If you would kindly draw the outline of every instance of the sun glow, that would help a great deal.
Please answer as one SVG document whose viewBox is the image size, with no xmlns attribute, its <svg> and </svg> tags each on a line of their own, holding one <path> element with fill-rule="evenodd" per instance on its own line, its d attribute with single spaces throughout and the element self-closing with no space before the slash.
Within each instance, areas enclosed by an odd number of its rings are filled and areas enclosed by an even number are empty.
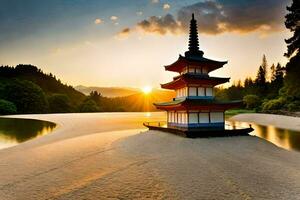
<svg viewBox="0 0 300 200">
<path fill-rule="evenodd" d="M 152 92 L 152 87 L 150 86 L 146 86 L 142 88 L 142 90 L 144 94 L 148 94 Z"/>
</svg>

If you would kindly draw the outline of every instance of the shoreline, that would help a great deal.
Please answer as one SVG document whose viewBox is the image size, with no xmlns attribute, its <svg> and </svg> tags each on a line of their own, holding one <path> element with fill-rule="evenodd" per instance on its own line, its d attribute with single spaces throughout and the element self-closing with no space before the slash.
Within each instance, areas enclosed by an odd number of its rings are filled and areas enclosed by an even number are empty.
<svg viewBox="0 0 300 200">
<path fill-rule="evenodd" d="M 59 124 L 58 128 L 52 133 L 10 148 L 0 150 L 0 192 L 1 200 L 28 199 L 140 199 L 253 199 L 257 198 L 266 199 L 296 199 L 300 194 L 300 170 L 300 153 L 282 149 L 260 138 L 251 136 L 191 139 L 157 131 L 150 131 L 143 127 L 142 121 L 166 119 L 164 113 L 151 113 L 151 117 L 145 113 L 135 113 L 97 114 L 71 114 L 29 115 L 9 116 L 16 118 L 27 118 L 45 120 Z"/>
<path fill-rule="evenodd" d="M 283 115 L 272 114 L 252 113 L 246 113 L 244 114 L 238 114 L 228 119 L 231 120 L 239 121 L 243 122 L 254 123 L 265 126 L 271 125 L 277 128 L 286 129 L 296 131 L 300 131 L 300 119 L 299 117 L 295 117 Z"/>
</svg>

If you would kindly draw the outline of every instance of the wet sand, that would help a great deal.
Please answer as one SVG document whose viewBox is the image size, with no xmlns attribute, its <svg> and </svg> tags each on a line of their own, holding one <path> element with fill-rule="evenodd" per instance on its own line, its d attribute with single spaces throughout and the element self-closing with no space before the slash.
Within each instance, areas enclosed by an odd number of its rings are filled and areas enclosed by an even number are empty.
<svg viewBox="0 0 300 200">
<path fill-rule="evenodd" d="M 127 199 L 300 199 L 300 153 L 279 148 L 268 142 L 253 136 L 199 139 L 188 139 L 157 131 L 147 131 L 140 123 L 144 121 L 149 121 L 163 120 L 165 116 L 160 113 L 152 113 L 151 117 L 144 113 L 103 113 L 101 114 L 71 114 L 49 115 L 26 115 L 17 117 L 48 120 L 57 123 L 58 127 L 50 134 L 7 149 L 0 150 L 0 199 Z"/>
</svg>

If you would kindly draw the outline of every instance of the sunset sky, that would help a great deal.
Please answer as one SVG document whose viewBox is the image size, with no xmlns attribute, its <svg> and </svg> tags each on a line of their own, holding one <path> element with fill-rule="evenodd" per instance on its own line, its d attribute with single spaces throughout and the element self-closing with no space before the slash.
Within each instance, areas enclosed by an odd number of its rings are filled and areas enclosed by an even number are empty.
<svg viewBox="0 0 300 200">
<path fill-rule="evenodd" d="M 160 83 L 169 82 L 174 74 L 164 71 L 163 66 L 170 64 L 176 60 L 179 54 L 183 54 L 187 50 L 188 38 L 188 26 L 191 15 L 194 11 L 197 20 L 200 34 L 200 48 L 205 52 L 204 56 L 213 59 L 224 61 L 228 60 L 228 64 L 222 69 L 215 71 L 211 75 L 230 76 L 232 80 L 243 79 L 247 76 L 254 77 L 263 55 L 266 54 L 269 64 L 280 62 L 285 65 L 286 60 L 283 56 L 286 49 L 284 39 L 289 37 L 289 33 L 284 26 L 284 16 L 286 12 L 286 6 L 290 4 L 290 0 L 217 0 L 213 1 L 201 0 L 175 0 L 171 1 L 155 0 L 80 0 L 0 0 L 0 65 L 34 64 L 45 72 L 54 74 L 64 82 L 72 85 L 99 86 L 109 86 L 141 87 L 148 85 L 158 88 Z"/>
</svg>

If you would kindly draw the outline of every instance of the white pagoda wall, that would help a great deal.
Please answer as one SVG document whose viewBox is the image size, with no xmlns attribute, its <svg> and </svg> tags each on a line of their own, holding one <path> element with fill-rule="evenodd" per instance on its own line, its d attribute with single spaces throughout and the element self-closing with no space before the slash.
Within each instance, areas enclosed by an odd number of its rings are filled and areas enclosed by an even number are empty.
<svg viewBox="0 0 300 200">
<path fill-rule="evenodd" d="M 188 88 L 186 87 L 182 88 L 181 88 L 177 90 L 176 91 L 176 98 L 186 97 L 188 94 Z"/>
<path fill-rule="evenodd" d="M 215 111 L 205 112 L 196 111 L 192 112 L 182 111 L 168 111 L 168 117 L 167 115 L 168 120 L 168 124 L 169 126 L 180 127 L 203 127 L 224 126 L 224 112 Z"/>
<path fill-rule="evenodd" d="M 185 67 L 181 73 L 182 74 L 190 73 L 193 74 L 202 74 L 207 75 L 208 73 L 208 69 L 205 67 L 203 67 L 199 68 L 201 67 L 192 66 L 188 66 L 186 67 Z"/>
<path fill-rule="evenodd" d="M 176 98 L 193 97 L 198 97 L 209 98 L 214 96 L 213 89 L 212 87 L 185 87 L 175 90 L 176 92 Z"/>
</svg>

